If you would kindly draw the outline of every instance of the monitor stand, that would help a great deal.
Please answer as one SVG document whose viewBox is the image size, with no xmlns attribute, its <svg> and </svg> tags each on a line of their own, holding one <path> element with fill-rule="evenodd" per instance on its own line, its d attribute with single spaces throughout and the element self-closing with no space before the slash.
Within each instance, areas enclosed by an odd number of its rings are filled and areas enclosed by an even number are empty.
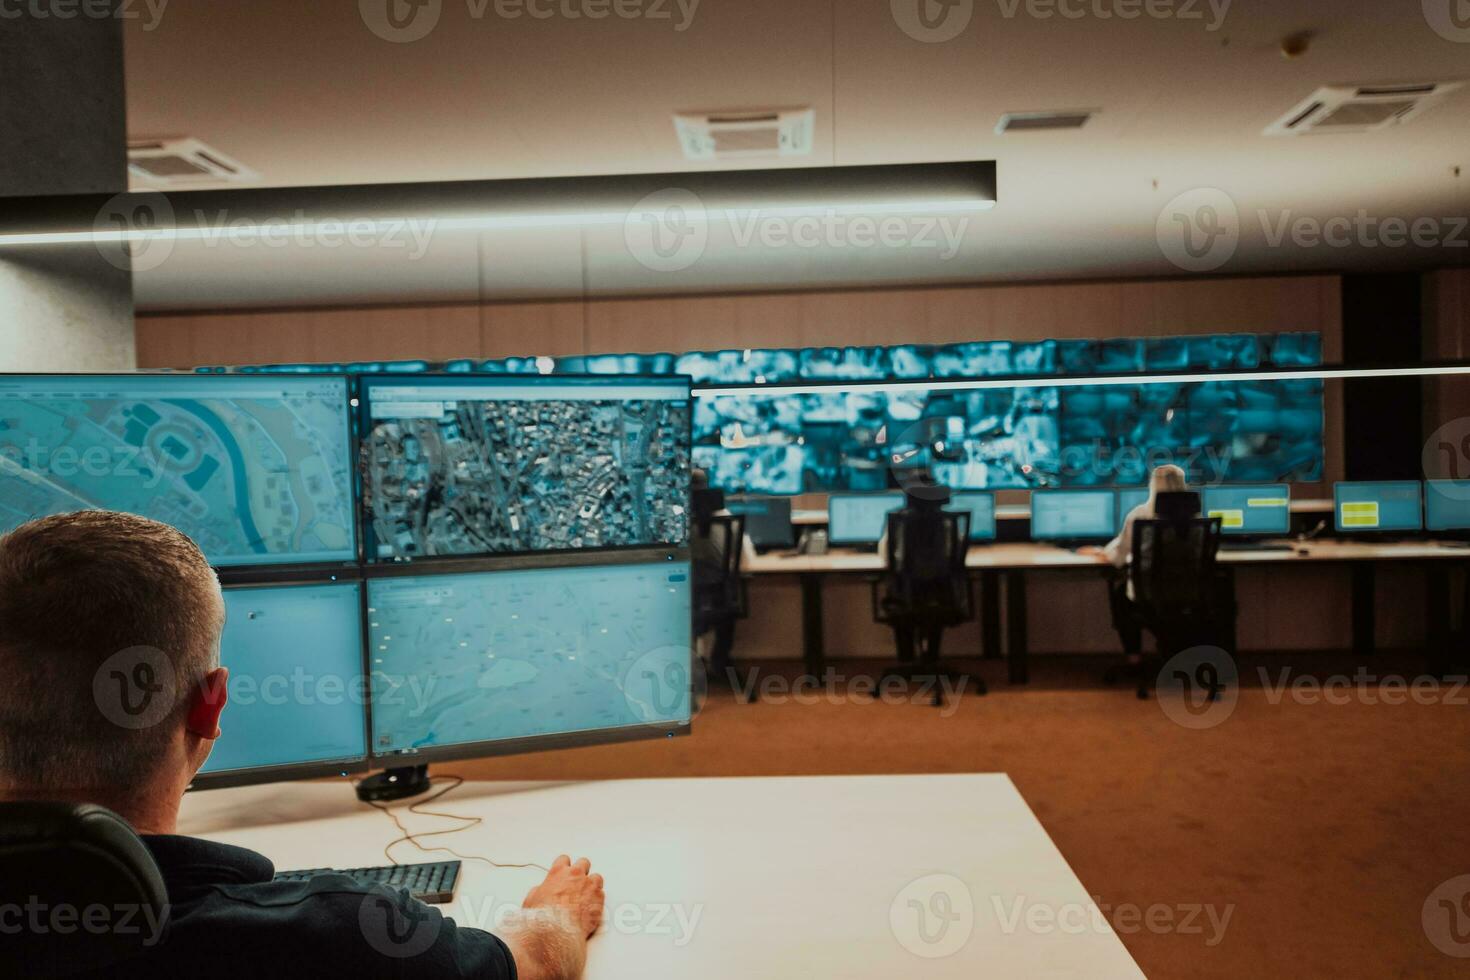
<svg viewBox="0 0 1470 980">
<path fill-rule="evenodd" d="M 364 802 L 389 802 L 404 799 L 427 792 L 431 785 L 428 773 L 428 765 L 424 764 L 390 769 L 363 779 L 357 784 L 356 791 L 358 798 Z"/>
</svg>

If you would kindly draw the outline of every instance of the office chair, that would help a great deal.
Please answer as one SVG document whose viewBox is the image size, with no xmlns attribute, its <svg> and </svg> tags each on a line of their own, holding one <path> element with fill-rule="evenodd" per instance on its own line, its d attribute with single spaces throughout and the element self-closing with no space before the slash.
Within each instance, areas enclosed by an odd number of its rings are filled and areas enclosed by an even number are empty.
<svg viewBox="0 0 1470 980">
<path fill-rule="evenodd" d="M 1165 497 L 1186 496 L 1161 493 L 1154 520 L 1135 521 L 1129 579 L 1133 587 L 1132 605 L 1140 624 L 1156 637 L 1156 653 L 1139 671 L 1137 694 L 1140 699 L 1148 697 L 1150 682 L 1164 660 L 1198 643 L 1222 641 L 1227 607 L 1221 575 L 1216 563 L 1222 532 L 1220 518 L 1198 518 L 1197 500 L 1193 510 L 1181 500 L 1165 503 Z M 1218 697 L 1218 691 L 1209 692 L 1212 699 Z"/>
<path fill-rule="evenodd" d="M 717 682 L 729 682 L 738 695 L 747 690 L 753 701 L 754 687 L 743 683 L 732 657 L 736 621 L 748 617 L 748 593 L 741 572 L 744 517 L 737 515 L 712 515 L 705 518 L 698 530 L 694 599 L 694 626 L 697 637 L 713 631 L 714 639 L 710 654 L 710 680 Z"/>
<path fill-rule="evenodd" d="M 1144 624 L 1140 619 L 1136 605 L 1130 595 L 1130 568 L 1113 569 L 1108 577 L 1109 607 L 1113 626 L 1119 635 L 1126 657 L 1142 657 Z M 1158 493 L 1155 503 L 1156 518 L 1188 520 L 1199 516 L 1202 509 L 1202 497 L 1197 491 L 1174 491 Z M 1130 663 L 1126 659 L 1109 667 L 1103 676 L 1104 684 L 1112 684 L 1125 677 L 1136 677 L 1143 669 L 1141 663 Z"/>
<path fill-rule="evenodd" d="M 890 678 L 950 677 L 958 690 L 970 679 L 979 693 L 987 693 L 984 680 L 937 669 L 943 630 L 975 619 L 974 589 L 965 565 L 969 545 L 970 513 L 939 511 L 926 513 L 906 508 L 888 515 L 886 538 L 888 545 L 886 574 L 872 582 L 873 621 L 893 627 L 899 664 L 884 671 L 881 681 Z M 935 688 L 931 703 L 943 706 L 942 692 Z"/>
<path fill-rule="evenodd" d="M 16 976 L 67 976 L 113 969 L 158 940 L 147 923 L 164 921 L 168 910 L 167 890 L 156 864 L 143 842 L 122 818 L 98 805 L 42 802 L 0 803 L 0 904 L 41 907 L 39 917 L 23 910 L 19 933 L 0 936 L 5 961 L 19 965 Z M 89 909 L 94 922 L 106 920 L 107 927 L 87 926 Z"/>
</svg>

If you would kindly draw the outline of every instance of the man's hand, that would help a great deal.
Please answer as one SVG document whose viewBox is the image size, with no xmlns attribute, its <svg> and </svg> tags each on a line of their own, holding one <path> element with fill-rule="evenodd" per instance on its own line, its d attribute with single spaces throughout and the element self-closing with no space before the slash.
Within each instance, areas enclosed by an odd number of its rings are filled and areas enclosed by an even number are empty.
<svg viewBox="0 0 1470 980">
<path fill-rule="evenodd" d="M 521 980 L 575 980 L 581 976 L 585 961 L 587 941 L 603 921 L 605 899 L 602 875 L 590 874 L 590 862 L 584 858 L 573 863 L 567 855 L 561 855 L 553 863 L 545 880 L 529 892 L 523 903 L 523 910 L 507 922 L 501 934 L 511 951 Z"/>
<path fill-rule="evenodd" d="M 522 906 L 527 909 L 544 909 L 567 914 L 588 939 L 596 932 L 603 920 L 605 903 L 604 882 L 601 874 L 590 874 L 590 860 L 582 858 L 573 863 L 568 855 L 560 855 L 553 863 L 545 880 L 529 892 Z"/>
</svg>

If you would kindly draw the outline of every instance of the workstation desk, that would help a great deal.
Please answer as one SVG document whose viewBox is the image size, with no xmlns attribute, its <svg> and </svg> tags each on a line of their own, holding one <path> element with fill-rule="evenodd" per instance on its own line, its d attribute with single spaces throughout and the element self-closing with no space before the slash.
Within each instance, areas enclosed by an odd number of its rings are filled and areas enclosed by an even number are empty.
<svg viewBox="0 0 1470 980">
<path fill-rule="evenodd" d="M 1144 976 L 1016 788 L 1005 774 L 786 778 L 654 779 L 577 783 L 466 783 L 433 805 L 434 811 L 480 818 L 479 825 L 423 841 L 502 863 L 550 862 L 559 852 L 588 857 L 607 881 L 605 924 L 589 946 L 586 979 L 807 977 L 878 978 L 1074 977 L 1092 980 L 1136 980 Z M 270 857 L 278 869 L 370 866 L 384 863 L 384 846 L 400 835 L 386 815 L 355 800 L 350 784 L 337 780 L 190 793 L 181 810 L 179 832 L 249 848 Z M 544 873 L 465 859 L 454 903 L 440 908 L 459 924 L 493 928 L 496 913 L 516 907 Z M 463 822 L 409 811 L 404 804 L 393 811 L 413 832 L 452 829 Z M 404 863 L 448 859 L 401 843 L 393 854 Z M 922 833 L 895 833 L 895 828 L 924 828 Z"/>
<path fill-rule="evenodd" d="M 1279 567 L 1332 563 L 1352 568 L 1352 629 L 1354 653 L 1366 655 L 1374 652 L 1376 568 L 1384 563 L 1417 562 L 1429 564 L 1429 584 L 1425 595 L 1430 651 L 1448 650 L 1452 603 L 1448 572 L 1456 566 L 1470 566 L 1470 548 L 1451 542 L 1424 541 L 1376 542 L 1361 540 L 1319 539 L 1278 550 L 1221 549 L 1217 560 L 1226 568 L 1256 566 Z M 1029 680 L 1026 581 L 1029 574 L 1094 569 L 1101 578 L 1113 568 L 1095 556 L 1035 541 L 978 545 L 971 547 L 965 564 L 979 584 L 978 608 L 981 630 L 981 657 L 1002 656 L 1002 586 L 1005 606 L 1004 651 L 1011 683 L 1025 683 Z M 883 559 L 875 552 L 834 550 L 824 555 L 776 554 L 757 555 L 743 563 L 742 573 L 752 576 L 794 576 L 799 580 L 802 606 L 802 645 L 805 668 L 814 676 L 820 676 L 826 663 L 823 624 L 823 582 L 830 576 L 873 577 L 884 571 Z"/>
</svg>

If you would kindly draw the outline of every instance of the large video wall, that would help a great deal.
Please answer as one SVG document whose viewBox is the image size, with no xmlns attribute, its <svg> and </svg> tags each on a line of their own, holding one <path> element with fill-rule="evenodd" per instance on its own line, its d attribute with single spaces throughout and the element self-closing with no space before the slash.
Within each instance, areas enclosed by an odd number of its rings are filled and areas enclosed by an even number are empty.
<svg viewBox="0 0 1470 980">
<path fill-rule="evenodd" d="M 884 489 L 904 466 L 928 465 L 950 486 L 967 489 L 1139 485 L 1154 464 L 1176 462 L 1197 482 L 1313 482 L 1323 479 L 1323 387 L 1320 380 L 1188 381 L 1100 386 L 1048 386 L 1037 377 L 1316 366 L 1323 361 L 1318 333 L 1238 334 L 1032 342 L 986 341 L 948 345 L 744 350 L 463 361 L 421 367 L 464 373 L 683 374 L 698 384 L 740 389 L 695 397 L 693 459 L 726 491 L 771 494 Z M 881 386 L 797 395 L 767 393 L 764 386 L 795 381 L 904 381 L 1009 377 L 1031 378 L 1025 385 L 962 391 L 884 391 Z M 270 370 L 403 370 L 405 365 L 283 366 Z"/>
</svg>

